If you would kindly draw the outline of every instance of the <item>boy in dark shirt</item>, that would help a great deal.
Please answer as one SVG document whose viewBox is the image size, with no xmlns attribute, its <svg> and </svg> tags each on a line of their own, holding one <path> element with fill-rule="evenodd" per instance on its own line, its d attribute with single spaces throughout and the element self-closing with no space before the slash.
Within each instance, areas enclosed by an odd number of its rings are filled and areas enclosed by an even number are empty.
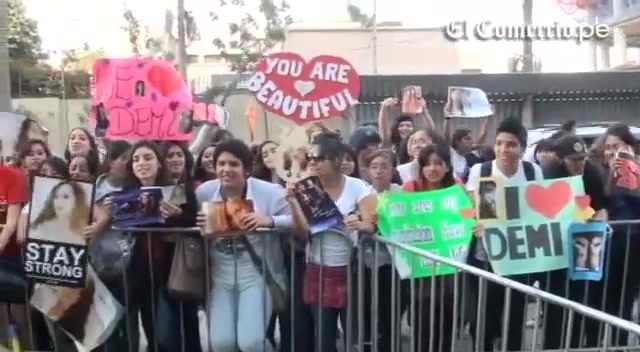
<svg viewBox="0 0 640 352">
<path fill-rule="evenodd" d="M 595 212 L 591 220 L 598 221 L 607 221 L 606 199 L 604 181 L 598 168 L 587 160 L 587 149 L 585 143 L 578 137 L 574 135 L 566 135 L 557 140 L 554 145 L 556 160 L 550 162 L 543 167 L 543 173 L 546 179 L 555 179 L 581 175 L 583 180 L 585 194 L 590 197 L 590 205 Z M 602 292 L 602 286 L 592 284 L 587 291 L 585 281 L 569 281 L 566 268 L 541 274 L 540 279 L 541 287 L 550 293 L 576 301 L 594 307 L 599 306 Z M 544 349 L 559 349 L 564 347 L 563 334 L 566 330 L 566 320 L 563 316 L 563 310 L 559 305 L 548 304 L 544 315 Z M 583 316 L 575 315 L 571 334 L 572 338 L 571 348 L 588 347 L 597 347 L 598 343 L 599 327 L 596 321 L 585 319 L 583 334 L 581 330 Z M 582 336 L 586 336 L 586 345 L 581 342 Z"/>
</svg>

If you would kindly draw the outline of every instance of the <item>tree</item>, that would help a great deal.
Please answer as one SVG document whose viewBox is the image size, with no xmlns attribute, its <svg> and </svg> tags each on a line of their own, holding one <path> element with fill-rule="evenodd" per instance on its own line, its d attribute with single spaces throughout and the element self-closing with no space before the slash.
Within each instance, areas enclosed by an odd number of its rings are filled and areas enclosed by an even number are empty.
<svg viewBox="0 0 640 352">
<path fill-rule="evenodd" d="M 220 51 L 221 56 L 230 63 L 232 71 L 241 73 L 251 68 L 269 50 L 285 40 L 285 27 L 293 21 L 288 13 L 289 7 L 288 3 L 284 0 L 276 4 L 276 0 L 257 0 L 259 4 L 257 13 L 248 11 L 256 7 L 246 4 L 245 0 L 219 0 L 220 7 L 231 6 L 248 9 L 240 17 L 233 20 L 225 18 L 228 24 L 230 39 L 216 38 L 213 43 Z M 214 21 L 220 21 L 219 15 L 212 12 L 211 16 Z"/>
<path fill-rule="evenodd" d="M 347 11 L 349 15 L 352 22 L 356 22 L 360 23 L 363 28 L 369 28 L 372 26 L 374 18 L 367 15 L 362 11 L 360 7 L 354 5 L 348 2 L 347 7 Z"/>
<path fill-rule="evenodd" d="M 7 40 L 9 53 L 10 63 L 11 90 L 12 96 L 38 96 L 41 94 L 40 89 L 48 79 L 46 73 L 39 64 L 39 60 L 44 57 L 41 47 L 42 42 L 38 32 L 37 22 L 27 17 L 25 7 L 21 0 L 10 0 L 8 3 L 8 35 Z"/>
<path fill-rule="evenodd" d="M 106 52 L 102 48 L 96 49 L 92 49 L 86 44 L 82 49 L 74 49 L 65 51 L 65 57 L 62 63 L 65 70 L 75 72 L 91 72 L 94 62 L 98 59 L 106 56 Z"/>
<path fill-rule="evenodd" d="M 126 9 L 123 14 L 123 16 L 127 24 L 123 29 L 128 32 L 129 38 L 129 42 L 131 46 L 132 54 L 137 57 L 141 55 L 140 41 L 141 31 L 140 24 L 139 20 L 135 17 L 133 13 L 130 9 Z"/>
<path fill-rule="evenodd" d="M 9 18 L 8 43 L 10 59 L 14 60 L 18 60 L 24 63 L 28 63 L 33 64 L 37 63 L 39 59 L 43 58 L 41 46 L 42 41 L 39 35 L 37 21 L 31 19 L 26 16 L 26 9 L 21 0 L 8 0 Z"/>
<path fill-rule="evenodd" d="M 206 103 L 212 103 L 215 99 L 222 106 L 228 97 L 242 78 L 243 74 L 248 71 L 270 50 L 278 44 L 284 42 L 286 26 L 292 23 L 292 17 L 288 14 L 289 4 L 284 0 L 276 4 L 276 0 L 254 0 L 259 2 L 258 11 L 247 11 L 255 8 L 243 0 L 218 0 L 221 8 L 228 6 L 247 9 L 244 13 L 237 18 L 232 19 L 226 18 L 229 30 L 227 39 L 217 38 L 212 42 L 220 51 L 221 57 L 229 63 L 232 71 L 237 73 L 235 79 L 228 85 L 211 87 L 203 93 L 199 100 Z M 211 11 L 210 15 L 213 21 L 221 21 L 217 13 Z"/>
</svg>

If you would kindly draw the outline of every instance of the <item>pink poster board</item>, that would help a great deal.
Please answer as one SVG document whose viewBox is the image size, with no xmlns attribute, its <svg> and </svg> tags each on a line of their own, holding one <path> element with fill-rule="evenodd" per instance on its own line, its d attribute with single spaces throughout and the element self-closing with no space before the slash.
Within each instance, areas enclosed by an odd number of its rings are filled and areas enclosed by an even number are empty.
<svg viewBox="0 0 640 352">
<path fill-rule="evenodd" d="M 193 116 L 191 112 L 192 98 L 187 86 L 178 71 L 168 62 L 162 60 L 133 58 L 127 59 L 110 59 L 104 58 L 96 61 L 93 66 L 92 122 L 96 127 L 96 136 L 110 139 L 139 140 L 143 139 L 158 140 L 190 140 L 193 126 Z"/>
</svg>

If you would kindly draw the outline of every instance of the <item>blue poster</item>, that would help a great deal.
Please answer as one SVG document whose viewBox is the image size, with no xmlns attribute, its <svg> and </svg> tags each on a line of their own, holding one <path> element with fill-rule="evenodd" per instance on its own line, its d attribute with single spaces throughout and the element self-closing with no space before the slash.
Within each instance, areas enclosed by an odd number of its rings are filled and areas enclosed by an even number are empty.
<svg viewBox="0 0 640 352">
<path fill-rule="evenodd" d="M 569 272 L 571 280 L 577 280 L 600 281 L 603 275 L 603 270 L 605 258 L 607 239 L 610 229 L 608 223 L 597 221 L 584 223 L 574 223 L 569 228 L 569 241 L 571 245 L 569 252 Z"/>
<path fill-rule="evenodd" d="M 160 202 L 163 198 L 162 187 L 145 187 L 126 191 L 116 192 L 111 195 L 112 199 L 113 208 L 112 212 L 113 226 L 121 228 L 136 226 L 157 224 L 164 223 L 164 219 L 160 213 Z"/>
</svg>

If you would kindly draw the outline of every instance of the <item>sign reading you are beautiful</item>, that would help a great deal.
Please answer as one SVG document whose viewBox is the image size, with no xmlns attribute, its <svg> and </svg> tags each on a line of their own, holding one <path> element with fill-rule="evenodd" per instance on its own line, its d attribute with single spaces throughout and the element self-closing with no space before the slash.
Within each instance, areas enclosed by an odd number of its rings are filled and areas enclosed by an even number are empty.
<svg viewBox="0 0 640 352">
<path fill-rule="evenodd" d="M 462 187 L 457 185 L 445 189 L 427 192 L 410 193 L 400 192 L 383 194 L 379 197 L 378 206 L 379 228 L 383 238 L 407 244 L 415 248 L 425 250 L 443 257 L 465 262 L 472 235 L 472 229 L 475 223 L 472 201 Z M 417 278 L 451 274 L 457 271 L 454 267 L 441 264 L 436 265 L 433 261 L 412 254 L 402 250 L 397 250 L 392 256 L 399 274 L 401 278 Z"/>
<path fill-rule="evenodd" d="M 95 124 L 97 136 L 115 140 L 119 139 L 130 140 L 150 139 L 155 140 L 190 140 L 193 122 L 192 105 L 192 97 L 182 77 L 172 64 L 162 60 L 133 58 L 125 59 L 111 59 L 103 58 L 96 61 L 93 66 L 92 77 L 93 88 L 92 97 L 92 120 Z"/>
<path fill-rule="evenodd" d="M 298 54 L 290 52 L 281 52 L 268 55 L 256 65 L 255 73 L 247 84 L 247 89 L 256 94 L 256 99 L 266 110 L 290 120 L 298 124 L 303 124 L 339 115 L 356 104 L 360 88 L 359 76 L 354 67 L 344 59 L 340 57 L 325 55 L 315 57 L 307 62 Z"/>
<path fill-rule="evenodd" d="M 502 218 L 485 223 L 484 245 L 494 271 L 500 275 L 511 275 L 542 272 L 567 268 L 569 261 L 568 231 L 571 224 L 579 221 L 581 210 L 589 207 L 588 197 L 584 195 L 584 187 L 580 176 L 559 179 L 528 182 L 519 186 L 507 186 L 498 192 L 504 200 L 504 214 Z"/>
</svg>

